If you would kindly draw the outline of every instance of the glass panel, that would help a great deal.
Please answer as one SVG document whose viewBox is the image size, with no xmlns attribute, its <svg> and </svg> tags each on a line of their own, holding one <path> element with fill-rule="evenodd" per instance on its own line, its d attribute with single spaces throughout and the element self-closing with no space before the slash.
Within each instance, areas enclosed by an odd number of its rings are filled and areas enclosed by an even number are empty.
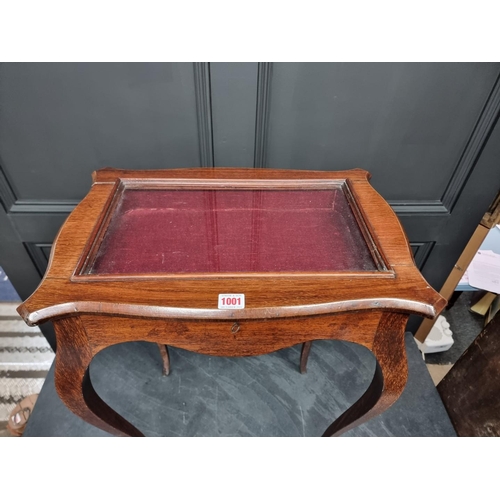
<svg viewBox="0 0 500 500">
<path fill-rule="evenodd" d="M 125 189 L 114 213 L 89 274 L 186 273 L 270 272 L 359 271 L 377 270 L 376 266 L 341 186 L 323 190 L 236 190 L 198 189 L 173 190 Z"/>
</svg>

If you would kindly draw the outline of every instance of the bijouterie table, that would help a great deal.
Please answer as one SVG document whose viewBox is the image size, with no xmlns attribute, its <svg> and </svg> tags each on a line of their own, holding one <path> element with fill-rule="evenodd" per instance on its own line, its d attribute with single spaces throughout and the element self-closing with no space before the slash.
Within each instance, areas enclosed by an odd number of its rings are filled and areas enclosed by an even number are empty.
<svg viewBox="0 0 500 500">
<path fill-rule="evenodd" d="M 227 384 L 223 390 L 244 399 L 252 381 L 231 375 L 232 370 L 251 370 L 240 357 L 274 354 L 263 358 L 283 364 L 294 346 L 303 346 L 299 357 L 302 374 L 289 362 L 290 378 L 301 377 L 302 383 L 292 383 L 292 392 L 317 376 L 324 383 L 349 384 L 349 377 L 336 377 L 338 367 L 326 340 L 345 340 L 373 353 L 373 380 L 340 416 L 334 412 L 323 436 L 339 435 L 383 412 L 399 398 L 407 381 L 407 363 L 404 333 L 409 314 L 435 317 L 447 302 L 427 284 L 415 265 L 408 242 L 394 211 L 368 183 L 369 174 L 362 170 L 330 172 L 207 168 L 153 171 L 131 171 L 103 169 L 94 173 L 91 191 L 67 219 L 55 241 L 46 275 L 35 293 L 17 309 L 28 324 L 33 325 L 52 320 L 58 337 L 54 376 L 56 392 L 67 407 L 85 421 L 111 434 L 131 436 L 154 435 L 161 429 L 134 417 L 134 406 L 162 400 L 157 385 L 137 382 L 142 371 L 151 369 L 151 347 L 136 341 L 168 346 L 173 375 L 160 379 L 172 389 L 178 376 L 178 395 L 183 393 L 182 379 L 201 388 L 200 368 L 208 380 L 216 375 Z M 322 371 L 304 373 L 311 348 L 314 355 L 331 360 Z M 112 359 L 96 378 L 89 366 L 96 354 L 98 359 Z M 285 383 L 287 377 L 275 380 L 284 366 L 267 371 L 270 395 L 274 384 Z M 330 408 L 317 393 L 305 412 Z M 119 399 L 128 404 L 106 404 L 98 394 L 109 400 L 113 387 L 120 390 Z M 190 401 L 188 389 L 183 402 L 188 409 L 200 398 Z M 119 371 L 128 383 L 111 383 Z M 186 363 L 198 366 L 197 375 L 186 368 Z M 165 411 L 148 409 L 161 420 Z M 91 383 L 93 378 L 100 379 L 97 393 Z M 184 420 L 193 416 L 181 408 Z M 286 399 L 281 414 L 286 422 Z M 164 404 L 171 404 L 166 390 Z M 147 394 L 154 387 L 154 397 Z"/>
</svg>

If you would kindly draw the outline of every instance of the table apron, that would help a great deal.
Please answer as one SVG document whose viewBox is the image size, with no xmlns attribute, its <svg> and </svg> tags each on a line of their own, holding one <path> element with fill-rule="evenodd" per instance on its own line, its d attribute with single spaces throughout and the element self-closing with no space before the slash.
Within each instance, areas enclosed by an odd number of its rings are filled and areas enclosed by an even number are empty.
<svg viewBox="0 0 500 500">
<path fill-rule="evenodd" d="M 382 312 L 378 311 L 344 313 L 302 317 L 250 320 L 207 320 L 161 319 L 121 317 L 98 315 L 81 315 L 80 318 L 86 332 L 89 344 L 95 354 L 107 346 L 130 341 L 146 341 L 165 344 L 204 354 L 223 356 L 242 356 L 261 355 L 308 341 L 324 339 L 334 339 L 354 342 L 371 349 Z M 64 332 L 70 338 L 71 332 Z"/>
</svg>

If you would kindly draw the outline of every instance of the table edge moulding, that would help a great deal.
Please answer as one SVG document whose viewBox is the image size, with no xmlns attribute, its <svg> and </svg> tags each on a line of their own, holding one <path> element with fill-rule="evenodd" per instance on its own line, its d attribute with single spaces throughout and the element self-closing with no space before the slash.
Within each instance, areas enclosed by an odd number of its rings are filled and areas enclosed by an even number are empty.
<svg viewBox="0 0 500 500">
<path fill-rule="evenodd" d="M 123 342 L 146 341 L 216 356 L 251 356 L 260 355 L 303 343 L 300 368 L 304 372 L 312 340 L 337 339 L 361 344 L 373 353 L 377 362 L 373 380 L 362 397 L 326 429 L 324 436 L 338 435 L 383 412 L 398 399 L 406 384 L 407 370 L 404 334 L 408 316 L 413 313 L 433 319 L 447 303 L 425 280 L 415 265 L 411 249 L 399 220 L 389 205 L 369 183 L 370 173 L 360 169 L 331 172 L 237 168 L 197 168 L 147 171 L 104 168 L 93 173 L 93 183 L 89 192 L 65 221 L 53 244 L 46 273 L 36 291 L 17 310 L 29 326 L 49 321 L 53 322 L 57 338 L 55 381 L 58 394 L 67 407 L 87 422 L 116 435 L 141 436 L 141 432 L 107 405 L 94 391 L 89 374 L 89 366 L 93 357 L 106 347 Z M 98 252 L 122 197 L 127 189 L 168 190 L 249 191 L 341 190 L 373 261 L 370 269 L 315 270 L 238 270 L 201 272 L 196 269 L 185 272 L 93 272 Z M 240 309 L 219 309 L 218 296 L 226 293 L 244 294 L 245 306 Z M 163 349 L 164 370 L 168 373 L 168 349 Z"/>
</svg>

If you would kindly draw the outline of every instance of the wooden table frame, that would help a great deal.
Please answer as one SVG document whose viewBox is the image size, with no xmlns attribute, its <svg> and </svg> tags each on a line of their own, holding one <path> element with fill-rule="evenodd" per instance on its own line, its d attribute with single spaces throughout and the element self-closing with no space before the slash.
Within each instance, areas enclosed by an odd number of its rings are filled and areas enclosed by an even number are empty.
<svg viewBox="0 0 500 500">
<path fill-rule="evenodd" d="M 381 413 L 397 400 L 404 388 L 407 378 L 404 332 L 409 313 L 434 318 L 447 303 L 424 279 L 416 267 L 406 236 L 397 217 L 387 203 L 369 184 L 369 173 L 359 169 L 335 172 L 295 171 L 291 170 L 207 168 L 147 171 L 127 171 L 105 168 L 94 173 L 91 191 L 67 219 L 54 242 L 47 271 L 39 287 L 17 310 L 29 326 L 52 320 L 57 336 L 55 379 L 57 392 L 67 407 L 87 422 L 116 435 L 141 436 L 141 432 L 103 402 L 93 389 L 89 375 L 89 366 L 93 357 L 104 348 L 125 341 L 147 341 L 216 356 L 253 356 L 304 343 L 301 368 L 305 369 L 309 342 L 319 339 L 338 339 L 358 343 L 370 349 L 377 361 L 373 381 L 360 399 L 328 427 L 324 436 L 338 435 Z M 275 189 L 324 187 L 331 183 L 342 186 L 378 269 L 374 271 L 187 274 L 92 275 L 85 272 L 105 232 L 114 205 L 123 189 L 136 186 L 184 188 L 199 186 L 212 189 L 265 188 Z M 217 308 L 217 294 L 235 290 L 246 295 L 246 309 L 222 310 Z"/>
</svg>

